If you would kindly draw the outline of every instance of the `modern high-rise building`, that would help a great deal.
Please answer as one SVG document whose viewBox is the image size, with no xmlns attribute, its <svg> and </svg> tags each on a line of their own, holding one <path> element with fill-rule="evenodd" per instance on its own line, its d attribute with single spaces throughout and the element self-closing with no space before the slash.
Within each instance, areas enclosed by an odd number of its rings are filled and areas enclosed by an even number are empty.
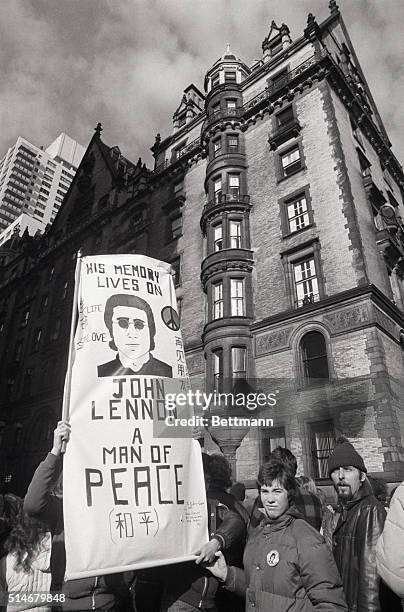
<svg viewBox="0 0 404 612">
<path fill-rule="evenodd" d="M 16 143 L 11 147 L 0 161 L 0 233 L 16 220 L 22 213 L 26 213 L 43 224 L 43 228 L 54 219 L 73 178 L 85 150 L 83 146 L 79 144 L 68 136 L 63 133 L 45 150 L 34 145 L 22 137 L 18 137 Z"/>
<path fill-rule="evenodd" d="M 297 457 L 299 469 L 323 485 L 329 483 L 325 462 L 338 435 L 347 436 L 362 454 L 369 472 L 392 483 L 404 478 L 404 174 L 391 145 L 335 0 L 329 1 L 330 14 L 320 23 L 310 14 L 302 35 L 292 40 L 288 25 L 273 22 L 263 41 L 261 58 L 250 65 L 229 49 L 207 69 L 203 89 L 191 84 L 180 96 L 170 135 L 157 137 L 152 148 L 156 164 L 152 170 L 124 159 L 118 147 L 105 146 L 98 125 L 55 221 L 44 237 L 14 237 L 0 249 L 2 283 L 0 287 L 0 419 L 5 425 L 0 454 L 5 478 L 16 492 L 23 492 L 37 463 L 51 443 L 53 426 L 60 416 L 68 347 L 75 253 L 141 253 L 172 263 L 188 368 L 192 383 L 207 391 L 279 393 L 276 408 L 260 396 L 260 406 L 241 412 L 233 405 L 227 415 L 273 417 L 273 427 L 246 424 L 212 427 L 202 432 L 207 451 L 220 448 L 232 462 L 236 478 L 253 484 L 259 465 L 276 445 L 288 446 Z"/>
</svg>

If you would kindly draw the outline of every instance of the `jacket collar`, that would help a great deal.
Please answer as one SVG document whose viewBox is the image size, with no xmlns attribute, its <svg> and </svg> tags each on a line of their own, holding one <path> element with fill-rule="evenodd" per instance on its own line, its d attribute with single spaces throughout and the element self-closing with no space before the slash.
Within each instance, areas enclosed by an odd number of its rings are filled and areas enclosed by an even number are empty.
<svg viewBox="0 0 404 612">
<path fill-rule="evenodd" d="M 297 509 L 293 504 L 288 509 L 284 514 L 277 518 L 273 520 L 269 519 L 265 513 L 261 523 L 266 531 L 276 531 L 282 529 L 292 522 L 293 519 L 298 518 L 303 518 L 301 513 Z M 260 509 L 261 512 L 264 512 L 263 509 Z"/>
<path fill-rule="evenodd" d="M 370 496 L 373 496 L 373 491 L 369 482 L 366 478 L 362 484 L 356 492 L 352 498 L 352 499 L 347 502 L 345 506 L 347 510 L 348 510 L 355 506 L 363 499 Z"/>
</svg>

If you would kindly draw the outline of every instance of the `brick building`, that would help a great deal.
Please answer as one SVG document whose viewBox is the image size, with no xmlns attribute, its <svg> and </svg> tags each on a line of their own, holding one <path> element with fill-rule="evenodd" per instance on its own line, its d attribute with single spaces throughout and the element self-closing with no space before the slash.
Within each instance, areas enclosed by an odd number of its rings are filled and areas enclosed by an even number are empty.
<svg viewBox="0 0 404 612">
<path fill-rule="evenodd" d="M 153 171 L 124 159 L 118 148 L 103 144 L 98 126 L 63 205 L 45 239 L 16 238 L 3 249 L 4 277 L 0 292 L 3 331 L 0 339 L 2 399 L 0 417 L 9 433 L 0 449 L 6 459 L 5 477 L 22 491 L 50 440 L 53 425 L 60 412 L 71 304 L 73 259 L 78 247 L 85 253 L 142 253 L 173 263 L 190 379 L 210 390 L 230 391 L 236 382 L 248 381 L 250 390 L 281 390 L 277 409 L 260 410 L 260 415 L 274 417 L 274 428 L 217 428 L 204 436 L 208 451 L 217 443 L 234 463 L 238 479 L 255 479 L 258 465 L 274 445 L 285 444 L 297 455 L 300 471 L 319 479 L 326 477 L 326 458 L 338 434 L 348 436 L 363 455 L 369 471 L 392 482 L 403 479 L 404 399 L 404 226 L 402 222 L 404 176 L 389 141 L 336 3 L 330 0 L 330 15 L 319 25 L 310 13 L 303 36 L 292 41 L 287 25 L 273 23 L 262 45 L 262 58 L 249 67 L 229 49 L 206 73 L 203 93 L 192 84 L 185 91 L 173 118 L 173 132 L 163 139 L 158 134 L 152 149 L 156 161 Z"/>
</svg>

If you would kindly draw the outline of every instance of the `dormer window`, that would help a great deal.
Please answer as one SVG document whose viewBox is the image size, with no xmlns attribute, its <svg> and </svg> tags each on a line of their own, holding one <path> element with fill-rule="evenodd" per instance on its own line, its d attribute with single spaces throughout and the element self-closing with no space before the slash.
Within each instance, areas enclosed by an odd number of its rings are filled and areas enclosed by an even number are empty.
<svg viewBox="0 0 404 612">
<path fill-rule="evenodd" d="M 276 119 L 278 127 L 278 128 L 282 128 L 286 126 L 293 121 L 294 117 L 293 108 L 292 106 L 288 106 L 288 107 L 284 109 L 276 115 Z"/>
<path fill-rule="evenodd" d="M 184 113 L 178 117 L 178 126 L 179 128 L 185 125 L 186 123 L 186 114 Z"/>
<path fill-rule="evenodd" d="M 236 71 L 225 71 L 225 83 L 236 83 Z"/>
<path fill-rule="evenodd" d="M 283 44 L 281 39 L 276 39 L 270 43 L 269 47 L 271 56 L 273 56 L 283 50 Z"/>
<path fill-rule="evenodd" d="M 178 147 L 175 152 L 176 153 L 175 156 L 177 160 L 185 154 L 185 142 L 184 144 Z"/>
<path fill-rule="evenodd" d="M 211 77 L 211 86 L 212 88 L 218 86 L 220 82 L 220 77 L 218 72 Z"/>
</svg>

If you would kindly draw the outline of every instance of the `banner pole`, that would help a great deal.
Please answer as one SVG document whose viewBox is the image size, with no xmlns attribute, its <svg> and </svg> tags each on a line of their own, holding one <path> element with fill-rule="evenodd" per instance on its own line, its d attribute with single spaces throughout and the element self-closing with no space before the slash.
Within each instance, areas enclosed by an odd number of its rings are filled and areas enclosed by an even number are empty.
<svg viewBox="0 0 404 612">
<path fill-rule="evenodd" d="M 71 385 L 72 367 L 75 353 L 74 346 L 74 339 L 77 320 L 78 307 L 77 300 L 79 290 L 82 255 L 81 251 L 79 249 L 76 256 L 75 283 L 72 310 L 68 358 L 67 369 L 63 399 L 62 410 L 62 421 L 68 421 L 69 417 L 70 398 L 71 390 Z M 64 453 L 66 449 L 66 442 L 64 441 L 62 445 L 62 453 Z"/>
</svg>

